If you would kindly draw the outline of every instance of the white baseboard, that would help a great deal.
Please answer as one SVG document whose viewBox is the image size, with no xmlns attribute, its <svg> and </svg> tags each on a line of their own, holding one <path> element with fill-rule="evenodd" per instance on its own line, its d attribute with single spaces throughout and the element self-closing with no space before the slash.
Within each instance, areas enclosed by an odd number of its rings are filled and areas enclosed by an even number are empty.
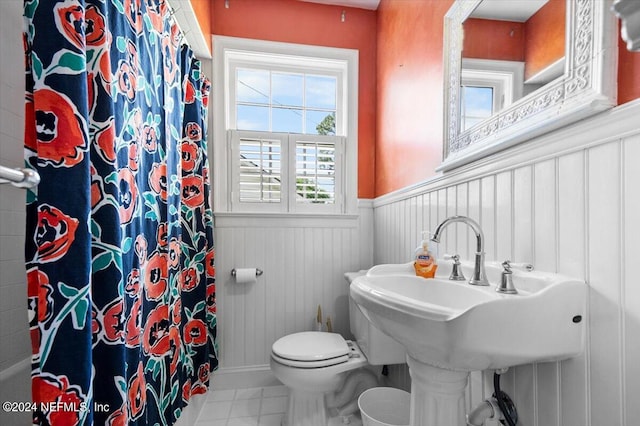
<svg viewBox="0 0 640 426">
<path fill-rule="evenodd" d="M 233 368 L 221 368 L 213 373 L 211 380 L 211 389 L 216 390 L 238 389 L 247 388 L 282 385 L 275 377 L 271 371 L 269 365 L 257 365 L 252 366 Z"/>
</svg>

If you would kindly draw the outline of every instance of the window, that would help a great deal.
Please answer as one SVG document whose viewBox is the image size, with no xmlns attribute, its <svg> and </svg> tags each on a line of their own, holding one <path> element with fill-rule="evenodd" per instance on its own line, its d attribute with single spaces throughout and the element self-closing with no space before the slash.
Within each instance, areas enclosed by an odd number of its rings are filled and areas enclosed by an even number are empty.
<svg viewBox="0 0 640 426">
<path fill-rule="evenodd" d="M 224 93 L 214 93 L 214 118 L 225 127 L 215 126 L 214 134 L 227 138 L 227 150 L 214 152 L 215 168 L 224 172 L 214 177 L 214 203 L 217 211 L 247 212 L 304 213 L 354 213 L 357 201 L 355 173 L 346 173 L 347 168 L 355 171 L 357 164 L 357 52 L 347 50 L 238 39 L 227 37 L 215 37 L 216 68 L 223 72 Z"/>
<path fill-rule="evenodd" d="M 494 106 L 494 88 L 490 86 L 475 86 L 462 84 L 460 95 L 461 103 L 461 130 L 463 131 L 488 118 L 493 114 Z"/>
<path fill-rule="evenodd" d="M 460 96 L 460 130 L 464 131 L 492 116 L 522 97 L 524 64 L 520 62 L 468 59 L 464 58 L 462 62 Z"/>
<path fill-rule="evenodd" d="M 336 136 L 230 130 L 229 135 L 232 154 L 232 187 L 236 189 L 231 195 L 231 202 L 234 210 L 245 211 L 280 212 L 287 211 L 291 212 L 340 213 L 342 205 L 341 195 L 343 191 L 342 169 L 336 165 L 341 164 L 344 150 L 344 138 Z"/>
<path fill-rule="evenodd" d="M 237 68 L 235 82 L 235 130 L 254 130 L 311 134 L 335 134 L 337 79 L 335 75 L 319 75 L 277 71 L 261 68 Z"/>
</svg>

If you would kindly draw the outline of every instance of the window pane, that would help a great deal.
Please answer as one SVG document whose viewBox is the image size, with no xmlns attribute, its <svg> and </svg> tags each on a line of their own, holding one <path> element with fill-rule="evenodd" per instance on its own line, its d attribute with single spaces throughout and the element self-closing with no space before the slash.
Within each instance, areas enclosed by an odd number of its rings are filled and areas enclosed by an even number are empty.
<svg viewBox="0 0 640 426">
<path fill-rule="evenodd" d="M 483 87 L 463 86 L 461 90 L 462 131 L 471 127 L 477 123 L 491 116 L 493 111 L 493 87 Z"/>
<path fill-rule="evenodd" d="M 274 108 L 272 110 L 272 131 L 276 132 L 303 133 L 302 122 L 303 113 L 301 109 L 286 108 Z"/>
<path fill-rule="evenodd" d="M 280 202 L 281 192 L 281 149 L 279 140 L 255 139 L 242 139 L 239 146 L 240 154 L 240 169 L 239 194 L 241 202 Z"/>
<path fill-rule="evenodd" d="M 306 108 L 317 108 L 336 109 L 336 77 L 324 76 L 306 75 L 306 88 L 305 92 L 306 98 Z"/>
<path fill-rule="evenodd" d="M 237 105 L 236 128 L 239 130 L 250 130 L 269 131 L 269 107 L 242 105 Z"/>
<path fill-rule="evenodd" d="M 335 201 L 335 149 L 334 144 L 299 141 L 296 144 L 296 202 L 301 203 L 312 203 L 333 204 Z"/>
<path fill-rule="evenodd" d="M 270 86 L 269 78 L 271 72 L 267 70 L 243 69 L 238 69 L 237 72 L 236 97 L 237 102 L 257 103 L 268 104 L 269 102 Z"/>
<path fill-rule="evenodd" d="M 307 110 L 305 123 L 306 125 L 305 133 L 307 134 L 336 135 L 335 112 L 319 111 Z"/>
<path fill-rule="evenodd" d="M 275 106 L 281 105 L 303 107 L 303 86 L 304 80 L 303 75 L 297 74 L 292 74 L 278 73 L 274 72 L 272 75 L 272 104 Z"/>
</svg>

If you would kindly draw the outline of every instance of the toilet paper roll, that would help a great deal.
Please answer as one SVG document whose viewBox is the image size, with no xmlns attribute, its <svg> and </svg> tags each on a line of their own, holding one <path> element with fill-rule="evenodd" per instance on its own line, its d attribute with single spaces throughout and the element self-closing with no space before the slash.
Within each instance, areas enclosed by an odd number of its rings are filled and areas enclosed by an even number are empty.
<svg viewBox="0 0 640 426">
<path fill-rule="evenodd" d="M 254 283 L 257 281 L 256 276 L 256 268 L 237 268 L 235 278 L 237 283 L 241 283 L 246 284 Z"/>
</svg>

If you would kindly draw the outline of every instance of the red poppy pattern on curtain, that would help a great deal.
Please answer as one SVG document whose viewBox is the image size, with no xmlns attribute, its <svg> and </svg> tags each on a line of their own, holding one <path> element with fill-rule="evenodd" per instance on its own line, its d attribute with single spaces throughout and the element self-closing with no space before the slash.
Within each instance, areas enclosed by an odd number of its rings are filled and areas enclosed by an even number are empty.
<svg viewBox="0 0 640 426">
<path fill-rule="evenodd" d="M 206 137 L 207 109 L 210 86 L 191 50 L 181 43 L 182 36 L 164 0 L 25 0 L 26 95 L 25 156 L 27 165 L 39 171 L 42 180 L 37 190 L 28 192 L 26 254 L 29 317 L 32 346 L 32 386 L 35 425 L 173 425 L 192 396 L 207 391 L 210 373 L 217 368 L 215 274 L 212 213 L 209 204 L 209 172 Z"/>
</svg>

